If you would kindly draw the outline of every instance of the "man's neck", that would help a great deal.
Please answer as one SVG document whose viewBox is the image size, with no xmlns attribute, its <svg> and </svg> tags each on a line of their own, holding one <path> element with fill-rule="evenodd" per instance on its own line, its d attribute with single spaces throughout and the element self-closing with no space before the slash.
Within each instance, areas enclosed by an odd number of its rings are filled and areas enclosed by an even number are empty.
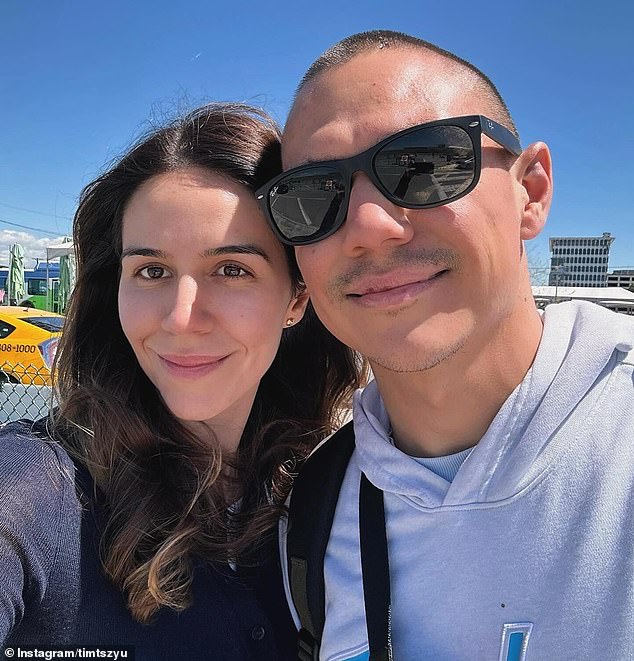
<svg viewBox="0 0 634 661">
<path fill-rule="evenodd" d="M 535 312 L 522 330 L 521 337 L 508 338 L 503 331 L 499 337 L 490 338 L 486 345 L 479 349 L 466 346 L 449 358 L 430 369 L 421 372 L 397 373 L 372 364 L 374 374 L 391 422 L 395 445 L 404 452 L 413 456 L 442 456 L 461 451 L 478 443 L 508 397 L 524 378 L 534 359 L 541 338 L 542 326 L 540 316 Z"/>
</svg>

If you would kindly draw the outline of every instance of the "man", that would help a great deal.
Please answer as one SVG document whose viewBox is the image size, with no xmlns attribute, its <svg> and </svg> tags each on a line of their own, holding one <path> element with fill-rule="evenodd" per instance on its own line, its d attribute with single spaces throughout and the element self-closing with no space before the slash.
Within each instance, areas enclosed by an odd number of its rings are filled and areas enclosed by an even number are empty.
<svg viewBox="0 0 634 661">
<path fill-rule="evenodd" d="M 397 660 L 634 659 L 634 488 L 633 325 L 631 319 L 582 302 L 551 306 L 541 317 L 533 302 L 524 242 L 537 236 L 544 227 L 552 197 L 551 157 L 540 141 L 521 149 L 507 108 L 492 83 L 472 65 L 428 43 L 401 34 L 381 31 L 352 36 L 332 48 L 311 67 L 299 88 L 283 137 L 284 168 L 295 170 L 275 180 L 266 195 L 270 219 L 279 237 L 296 247 L 296 254 L 316 311 L 335 336 L 367 357 L 376 379 L 354 401 L 355 450 L 343 480 L 325 560 L 326 617 L 320 659 L 366 659 L 374 624 L 366 622 L 364 591 L 375 579 L 363 571 L 359 548 L 359 496 L 362 473 L 384 496 L 391 605 L 387 619 L 387 645 Z"/>
</svg>

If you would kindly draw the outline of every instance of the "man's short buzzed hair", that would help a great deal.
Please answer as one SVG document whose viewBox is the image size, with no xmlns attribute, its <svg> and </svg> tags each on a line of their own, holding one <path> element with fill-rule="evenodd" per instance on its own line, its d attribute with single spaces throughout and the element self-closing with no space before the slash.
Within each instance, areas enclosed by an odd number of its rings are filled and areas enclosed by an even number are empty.
<svg viewBox="0 0 634 661">
<path fill-rule="evenodd" d="M 333 67 L 344 64 L 360 53 L 371 50 L 391 48 L 405 48 L 422 50 L 435 53 L 447 59 L 465 70 L 471 74 L 476 84 L 488 99 L 492 107 L 492 118 L 504 125 L 518 137 L 519 136 L 508 107 L 493 82 L 480 70 L 476 66 L 454 54 L 436 45 L 405 33 L 387 30 L 373 30 L 352 35 L 338 42 L 322 54 L 309 68 L 296 89 L 295 99 L 300 95 L 305 86 L 322 73 Z"/>
</svg>

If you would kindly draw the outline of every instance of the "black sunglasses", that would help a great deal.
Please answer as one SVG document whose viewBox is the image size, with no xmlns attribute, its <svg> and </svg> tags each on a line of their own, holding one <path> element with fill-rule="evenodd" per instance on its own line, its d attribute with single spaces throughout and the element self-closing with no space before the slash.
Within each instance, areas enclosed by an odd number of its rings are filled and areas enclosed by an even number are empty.
<svg viewBox="0 0 634 661">
<path fill-rule="evenodd" d="M 443 205 L 467 195 L 478 184 L 481 168 L 481 136 L 482 132 L 517 157 L 522 151 L 518 138 L 502 125 L 482 115 L 472 115 L 434 121 L 408 128 L 386 138 L 362 153 L 347 159 L 309 163 L 284 172 L 259 189 L 256 195 L 274 232 L 283 243 L 295 246 L 311 244 L 330 236 L 342 226 L 346 218 L 353 174 L 362 170 L 386 198 L 398 206 L 411 209 L 423 209 Z"/>
</svg>

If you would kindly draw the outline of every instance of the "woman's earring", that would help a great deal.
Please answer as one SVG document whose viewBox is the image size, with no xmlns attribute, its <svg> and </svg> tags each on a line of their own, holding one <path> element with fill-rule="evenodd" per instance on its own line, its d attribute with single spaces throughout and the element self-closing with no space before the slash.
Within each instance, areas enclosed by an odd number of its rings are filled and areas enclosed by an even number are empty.
<svg viewBox="0 0 634 661">
<path fill-rule="evenodd" d="M 289 327 L 293 325 L 295 321 L 293 318 L 288 318 L 286 321 L 286 326 Z"/>
</svg>

